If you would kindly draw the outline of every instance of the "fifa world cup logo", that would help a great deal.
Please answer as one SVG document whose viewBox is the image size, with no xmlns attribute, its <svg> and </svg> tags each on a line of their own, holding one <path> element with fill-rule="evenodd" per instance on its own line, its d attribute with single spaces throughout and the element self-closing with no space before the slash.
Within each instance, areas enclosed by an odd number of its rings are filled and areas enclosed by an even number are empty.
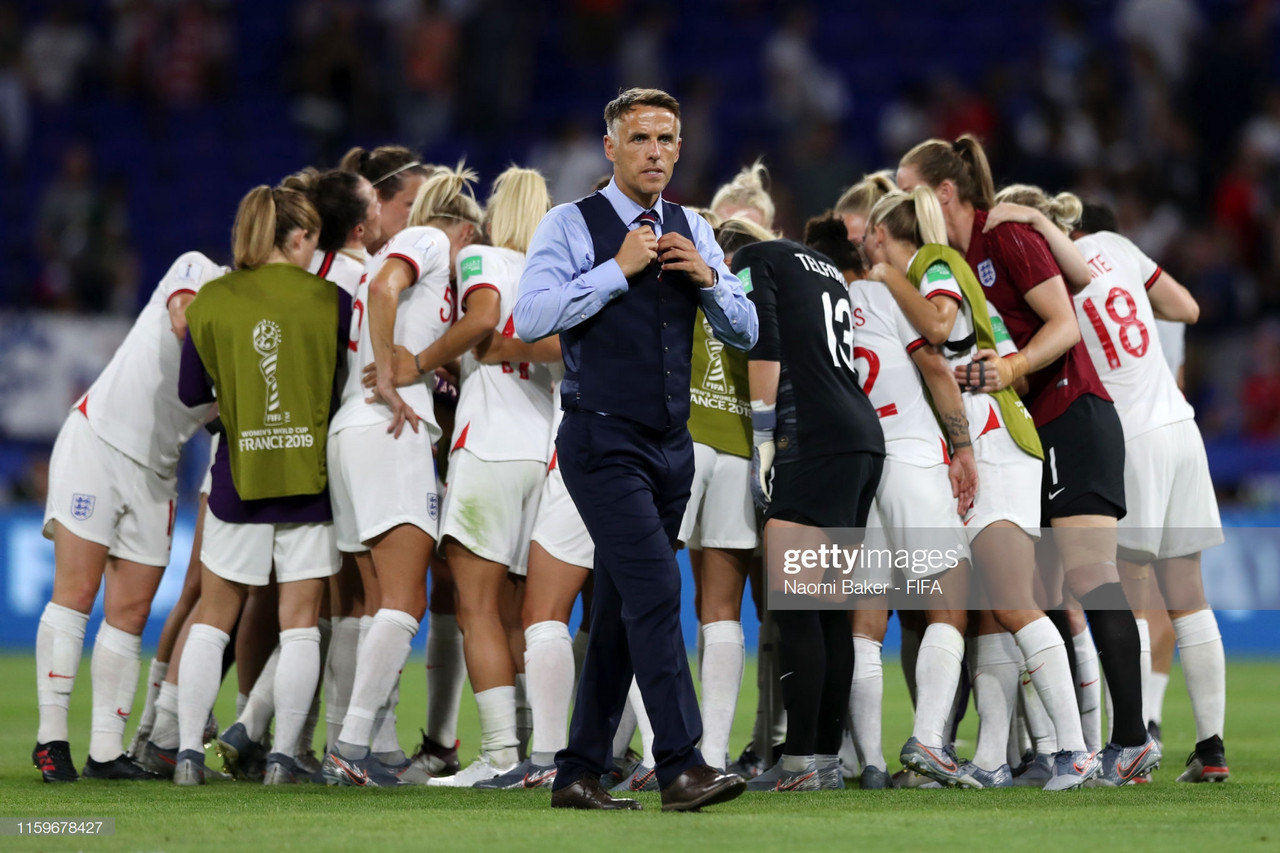
<svg viewBox="0 0 1280 853">
<path fill-rule="evenodd" d="M 253 335 L 253 342 L 255 350 L 261 357 L 259 365 L 266 387 L 266 409 L 264 424 L 268 426 L 281 423 L 283 419 L 280 410 L 280 397 L 277 373 L 278 363 L 278 350 L 281 334 L 279 326 L 270 320 L 263 319 L 255 325 Z"/>
<path fill-rule="evenodd" d="M 716 338 L 709 323 L 704 316 L 703 321 L 706 337 L 706 347 L 708 358 L 708 367 L 702 383 L 704 389 L 722 394 L 729 393 L 730 390 L 723 362 L 722 355 L 724 344 Z"/>
</svg>

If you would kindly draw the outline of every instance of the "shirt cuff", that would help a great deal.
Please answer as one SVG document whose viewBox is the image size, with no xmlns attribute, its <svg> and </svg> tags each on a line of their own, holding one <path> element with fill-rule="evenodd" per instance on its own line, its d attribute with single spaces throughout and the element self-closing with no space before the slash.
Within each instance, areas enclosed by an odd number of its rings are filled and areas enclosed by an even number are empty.
<svg viewBox="0 0 1280 853">
<path fill-rule="evenodd" d="M 584 319 L 604 307 L 609 302 L 625 293 L 629 288 L 629 284 L 616 259 L 610 259 L 583 275 L 583 279 L 589 279 L 589 283 L 597 298 L 594 302 L 594 311 L 585 314 L 579 319 Z"/>
</svg>

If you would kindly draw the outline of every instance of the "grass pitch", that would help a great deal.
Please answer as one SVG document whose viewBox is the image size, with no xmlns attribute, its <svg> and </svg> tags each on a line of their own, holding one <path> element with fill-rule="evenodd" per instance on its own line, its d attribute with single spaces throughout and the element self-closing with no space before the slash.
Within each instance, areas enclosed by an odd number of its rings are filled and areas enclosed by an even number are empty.
<svg viewBox="0 0 1280 853">
<path fill-rule="evenodd" d="M 302 786 L 286 789 L 217 782 L 198 789 L 179 789 L 169 784 L 80 782 L 74 785 L 43 785 L 29 760 L 36 723 L 32 656 L 0 656 L 0 818 L 115 818 L 113 837 L 0 837 L 0 850 L 170 851 L 175 850 L 361 850 L 607 851 L 614 846 L 650 850 L 917 850 L 962 849 L 1025 850 L 1280 850 L 1280 732 L 1274 723 L 1280 703 L 1280 661 L 1236 660 L 1229 662 L 1226 745 L 1233 778 L 1222 785 L 1188 785 L 1174 782 L 1194 741 L 1194 730 L 1181 674 L 1174 670 L 1163 721 L 1167 757 L 1150 785 L 1049 794 L 1037 790 L 836 792 L 800 795 L 749 795 L 701 814 L 661 814 L 658 794 L 640 794 L 646 810 L 636 813 L 569 813 L 549 810 L 547 792 L 489 792 L 444 789 L 362 790 Z M 884 741 L 892 770 L 899 745 L 910 735 L 910 706 L 898 668 L 886 661 Z M 420 658 L 405 668 L 399 714 L 400 741 L 411 751 L 424 716 L 425 688 Z M 83 763 L 88 742 L 90 689 L 87 653 L 72 700 L 72 754 Z M 748 740 L 754 708 L 754 670 L 749 664 L 732 743 L 736 751 Z M 466 696 L 459 728 L 464 758 L 477 752 L 478 726 L 473 700 Z M 977 718 L 971 708 L 960 729 L 960 754 L 971 754 Z M 215 711 L 224 725 L 233 718 L 234 687 L 223 690 Z M 210 750 L 211 767 L 220 764 Z"/>
</svg>

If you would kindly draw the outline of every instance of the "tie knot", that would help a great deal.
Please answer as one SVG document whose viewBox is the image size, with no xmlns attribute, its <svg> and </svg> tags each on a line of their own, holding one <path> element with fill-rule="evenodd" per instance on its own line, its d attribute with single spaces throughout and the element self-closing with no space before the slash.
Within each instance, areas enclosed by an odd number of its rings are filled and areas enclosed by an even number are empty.
<svg viewBox="0 0 1280 853">
<path fill-rule="evenodd" d="M 652 210 L 647 210 L 638 215 L 635 221 L 641 225 L 648 225 L 652 227 L 657 225 L 659 221 L 656 213 Z"/>
</svg>

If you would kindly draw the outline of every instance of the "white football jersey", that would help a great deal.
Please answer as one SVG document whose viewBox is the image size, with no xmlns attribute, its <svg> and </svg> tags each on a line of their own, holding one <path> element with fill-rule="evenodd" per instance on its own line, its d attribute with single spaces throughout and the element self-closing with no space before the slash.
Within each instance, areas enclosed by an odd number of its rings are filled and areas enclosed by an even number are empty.
<svg viewBox="0 0 1280 853">
<path fill-rule="evenodd" d="M 383 423 L 391 420 L 390 408 L 382 403 L 366 404 L 368 392 L 360 383 L 364 368 L 374 362 L 367 313 L 369 287 L 389 258 L 398 258 L 409 264 L 414 273 L 414 283 L 399 293 L 393 341 L 413 353 L 419 352 L 441 337 L 454 322 L 455 306 L 449 267 L 450 243 L 443 231 L 427 226 L 406 228 L 389 241 L 367 262 L 365 281 L 358 285 L 353 303 L 348 355 L 348 375 L 343 389 L 341 405 L 330 426 L 331 435 L 345 428 Z M 435 442 L 442 432 L 435 419 L 432 392 L 435 377 L 429 375 L 414 383 L 398 389 L 400 396 L 422 420 Z"/>
<path fill-rule="evenodd" d="M 354 299 L 359 285 L 365 278 L 365 271 L 369 256 L 365 250 L 344 249 L 340 251 L 327 253 L 317 250 L 314 254 L 308 269 L 311 273 L 336 284 Z"/>
<path fill-rule="evenodd" d="M 1186 324 L 1177 322 L 1167 321 L 1156 319 L 1157 331 L 1166 362 L 1175 379 L 1185 360 L 1185 338 Z"/>
<path fill-rule="evenodd" d="M 139 463 L 167 478 L 174 475 L 182 446 L 207 419 L 211 405 L 189 408 L 178 398 L 178 378 L 182 344 L 173 333 L 168 310 L 169 299 L 181 293 L 196 294 L 204 284 L 229 272 L 200 252 L 187 252 L 180 256 L 165 274 L 112 359 L 76 405 L 86 416 L 94 432 L 107 443 Z"/>
<path fill-rule="evenodd" d="M 946 461 L 946 446 L 942 433 L 925 394 L 925 388 L 909 354 L 927 343 L 911 325 L 886 286 L 878 282 L 856 281 L 848 287 L 853 314 L 855 360 L 863 387 L 878 415 L 884 434 L 886 453 L 890 458 L 920 467 L 930 467 Z"/>
<path fill-rule="evenodd" d="M 1093 281 L 1074 298 L 1079 326 L 1092 360 L 1122 422 L 1126 440 L 1165 425 L 1194 417 L 1194 411 L 1180 392 L 1166 362 L 1146 289 L 1159 277 L 1160 267 L 1125 237 L 1111 232 L 1098 232 L 1075 241 L 1090 269 Z"/>
<path fill-rule="evenodd" d="M 969 363 L 978 349 L 976 341 L 972 309 L 968 301 L 964 297 L 959 283 L 945 263 L 937 261 L 928 268 L 920 286 L 920 291 L 927 300 L 942 293 L 954 298 L 959 304 L 955 320 L 947 341 L 941 349 L 953 367 L 962 366 Z M 998 311 L 988 299 L 987 308 L 995 339 L 996 350 L 1002 358 L 1018 351 L 1010 336 Z"/>
<path fill-rule="evenodd" d="M 488 461 L 535 460 L 547 463 L 546 438 L 553 420 L 552 377 L 547 365 L 538 363 L 479 364 L 469 351 L 463 357 L 453 450 L 464 448 L 479 458 Z M 497 329 L 507 337 L 515 336 L 512 311 L 518 295 L 519 280 L 525 264 L 525 255 L 509 249 L 485 246 L 472 246 L 458 252 L 457 275 L 460 311 L 464 311 L 467 297 L 478 290 L 488 288 L 496 291 L 500 298 L 500 317 Z"/>
</svg>

